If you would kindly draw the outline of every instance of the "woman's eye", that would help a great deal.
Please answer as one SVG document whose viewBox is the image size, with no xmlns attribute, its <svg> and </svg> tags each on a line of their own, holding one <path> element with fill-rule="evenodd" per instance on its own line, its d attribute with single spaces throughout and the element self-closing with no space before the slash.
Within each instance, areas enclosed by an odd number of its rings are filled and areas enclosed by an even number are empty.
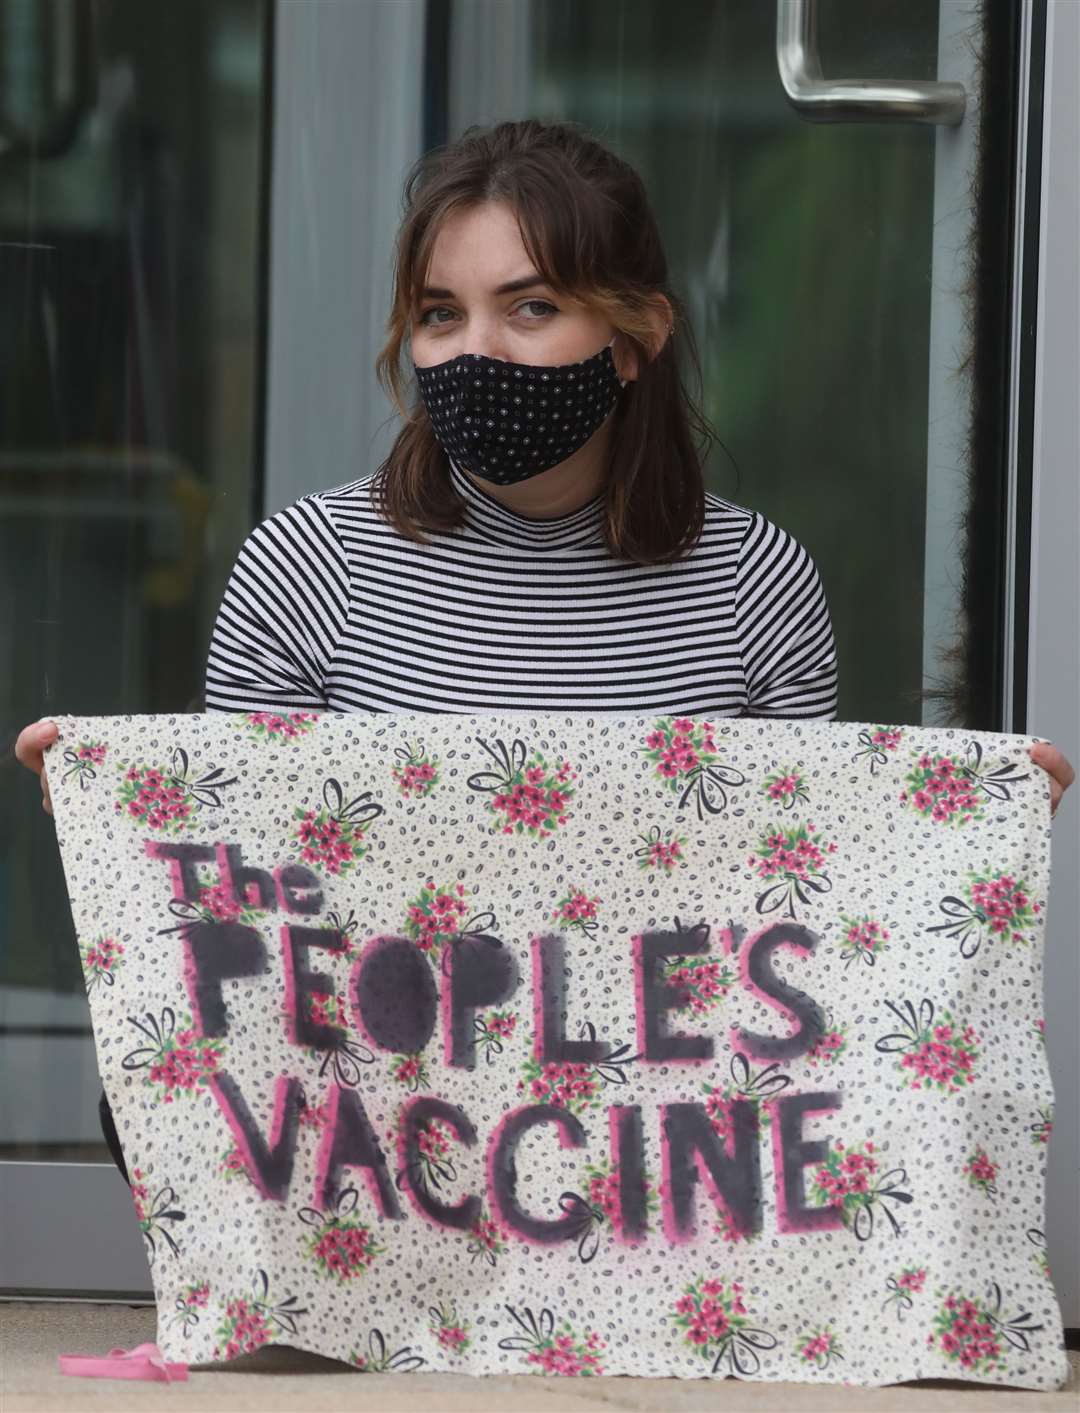
<svg viewBox="0 0 1080 1413">
<path fill-rule="evenodd" d="M 453 312 L 442 306 L 430 308 L 422 313 L 419 320 L 420 325 L 440 324 L 447 321 L 439 320 L 433 320 L 428 317 L 434 314 Z"/>
<path fill-rule="evenodd" d="M 549 313 L 554 313 L 558 312 L 553 305 L 546 301 L 541 299 L 533 299 L 524 302 L 518 309 L 523 310 L 527 308 L 531 308 L 535 311 L 530 317 L 542 317 Z M 539 316 L 535 312 L 537 306 L 540 310 Z"/>
</svg>

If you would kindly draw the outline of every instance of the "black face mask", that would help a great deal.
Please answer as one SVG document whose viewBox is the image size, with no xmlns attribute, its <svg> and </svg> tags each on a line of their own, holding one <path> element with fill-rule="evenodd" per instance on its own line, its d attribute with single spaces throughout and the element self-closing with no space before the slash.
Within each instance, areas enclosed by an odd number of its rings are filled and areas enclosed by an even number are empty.
<svg viewBox="0 0 1080 1413">
<path fill-rule="evenodd" d="M 414 367 L 420 392 L 439 443 L 458 465 L 495 484 L 509 484 L 534 476 L 562 462 L 583 446 L 611 412 L 624 381 L 618 377 L 611 350 L 614 339 L 597 354 L 581 362 L 552 366 L 517 364 L 468 353 L 427 368 Z"/>
</svg>

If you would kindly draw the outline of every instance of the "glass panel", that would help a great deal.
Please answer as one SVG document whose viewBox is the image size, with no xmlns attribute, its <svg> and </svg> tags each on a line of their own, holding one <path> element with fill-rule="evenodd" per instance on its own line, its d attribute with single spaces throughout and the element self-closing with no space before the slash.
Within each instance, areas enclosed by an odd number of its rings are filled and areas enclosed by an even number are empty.
<svg viewBox="0 0 1080 1413">
<path fill-rule="evenodd" d="M 0 485 L 0 579 L 3 723 L 9 748 L 21 726 L 53 712 L 135 713 L 200 710 L 206 643 L 227 575 L 256 505 L 254 429 L 258 362 L 260 172 L 262 168 L 264 4 L 259 0 L 212 0 L 149 8 L 135 0 L 90 6 L 82 0 L 0 0 Z M 39 786 L 7 750 L 3 763 L 5 808 L 0 829 L 0 1158 L 107 1158 L 96 1115 L 99 1086 L 78 952 L 72 925 L 52 822 L 41 810 Z"/>
<path fill-rule="evenodd" d="M 686 302 L 702 358 L 704 409 L 730 454 L 715 450 L 708 469 L 709 489 L 764 513 L 799 538 L 817 561 L 832 608 L 840 663 L 840 718 L 904 722 L 921 720 L 928 374 L 934 213 L 935 129 L 909 125 L 808 123 L 789 107 L 776 72 L 776 4 L 754 0 L 609 0 L 603 4 L 545 0 L 509 7 L 486 0 L 453 0 L 448 126 L 452 138 L 468 123 L 534 115 L 582 122 L 642 172 L 665 239 L 674 285 Z M 838 77 L 937 78 L 938 0 L 820 0 L 818 30 L 825 71 Z M 483 37 L 500 26 L 498 64 Z"/>
</svg>

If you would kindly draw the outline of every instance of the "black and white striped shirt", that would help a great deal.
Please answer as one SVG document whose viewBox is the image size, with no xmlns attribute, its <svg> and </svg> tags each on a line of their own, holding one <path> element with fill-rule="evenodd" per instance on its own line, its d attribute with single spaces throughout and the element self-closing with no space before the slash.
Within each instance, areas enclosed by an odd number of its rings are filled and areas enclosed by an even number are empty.
<svg viewBox="0 0 1080 1413">
<path fill-rule="evenodd" d="M 206 676 L 206 709 L 232 711 L 320 709 L 337 711 L 479 713 L 556 710 L 720 717 L 743 715 L 833 719 L 836 707 L 836 663 L 830 616 L 816 567 L 801 544 L 762 516 L 708 493 L 705 532 L 691 554 L 674 564 L 646 566 L 611 557 L 602 541 L 603 497 L 559 519 L 531 520 L 507 509 L 450 462 L 450 479 L 467 503 L 467 523 L 422 545 L 403 537 L 379 517 L 372 503 L 368 478 L 306 496 L 256 526 L 238 555 L 213 631 Z"/>
</svg>

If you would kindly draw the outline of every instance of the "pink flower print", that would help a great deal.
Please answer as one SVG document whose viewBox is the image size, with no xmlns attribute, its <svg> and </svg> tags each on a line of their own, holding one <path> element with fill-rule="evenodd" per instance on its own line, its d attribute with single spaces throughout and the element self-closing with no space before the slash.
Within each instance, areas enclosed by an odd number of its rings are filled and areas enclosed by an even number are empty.
<svg viewBox="0 0 1080 1413">
<path fill-rule="evenodd" d="M 309 1240 L 309 1252 L 320 1274 L 344 1283 L 364 1274 L 381 1250 L 376 1244 L 370 1230 L 360 1224 L 334 1218 Z"/>
<path fill-rule="evenodd" d="M 793 768 L 785 768 L 768 775 L 760 788 L 760 792 L 782 808 L 788 810 L 792 809 L 799 800 L 808 801 L 810 797 L 808 788 L 801 774 Z"/>
<path fill-rule="evenodd" d="M 470 1229 L 467 1250 L 474 1261 L 478 1256 L 494 1267 L 498 1256 L 505 1252 L 509 1238 L 508 1230 L 487 1216 L 483 1212 Z"/>
<path fill-rule="evenodd" d="M 979 1148 L 968 1158 L 963 1170 L 972 1186 L 979 1187 L 986 1195 L 993 1195 L 998 1168 L 991 1160 L 983 1149 Z"/>
<path fill-rule="evenodd" d="M 484 785 L 484 775 L 470 778 L 475 787 L 490 793 L 491 798 L 485 801 L 485 809 L 494 816 L 503 833 L 528 832 L 533 838 L 545 838 L 565 823 L 575 789 L 570 783 L 578 774 L 568 762 L 561 760 L 553 770 L 540 752 L 535 752 L 529 761 L 517 767 L 503 743 L 497 742 L 498 750 L 485 746 L 503 768 L 498 785 Z"/>
<path fill-rule="evenodd" d="M 726 787 L 746 783 L 741 773 L 724 764 L 717 754 L 712 722 L 697 723 L 686 717 L 666 717 L 657 721 L 644 738 L 645 756 L 652 763 L 655 775 L 678 796 L 679 809 L 694 795 L 699 820 L 709 813 L 719 813 L 727 805 Z"/>
<path fill-rule="evenodd" d="M 484 1054 L 488 1064 L 494 1063 L 497 1056 L 503 1052 L 504 1046 L 503 1042 L 509 1040 L 514 1035 L 517 1024 L 517 1013 L 506 1010 L 496 1010 L 474 1020 L 476 1038 L 473 1043 Z"/>
<path fill-rule="evenodd" d="M 829 1325 L 825 1327 L 801 1336 L 798 1342 L 798 1351 L 804 1363 L 812 1364 L 822 1370 L 834 1359 L 843 1359 L 835 1334 Z"/>
<path fill-rule="evenodd" d="M 74 749 L 70 748 L 65 749 L 63 755 L 68 767 L 63 773 L 63 777 L 66 781 L 72 775 L 77 777 L 80 789 L 86 790 L 97 775 L 95 767 L 103 764 L 107 754 L 106 744 L 91 741 L 79 743 Z"/>
<path fill-rule="evenodd" d="M 899 1067 L 912 1073 L 911 1087 L 916 1089 L 936 1087 L 941 1092 L 956 1092 L 972 1082 L 975 1073 L 974 1066 L 978 1056 L 979 1038 L 968 1025 L 958 1039 L 956 1035 L 956 1027 L 950 1014 L 945 1012 L 941 1023 L 932 1030 L 929 1026 L 916 1035 L 899 1062 Z"/>
<path fill-rule="evenodd" d="M 699 1278 L 686 1287 L 676 1302 L 674 1324 L 683 1331 L 683 1336 L 688 1345 L 703 1357 L 712 1361 L 712 1372 L 716 1373 L 725 1361 L 733 1373 L 737 1362 L 743 1372 L 757 1372 L 759 1365 L 758 1351 L 774 1348 L 777 1341 L 768 1332 L 750 1327 L 748 1309 L 744 1302 L 742 1285 L 725 1277 Z"/>
<path fill-rule="evenodd" d="M 463 884 L 457 883 L 438 888 L 430 878 L 416 897 L 409 903 L 405 931 L 421 951 L 433 955 L 460 936 L 469 911 L 468 906 L 464 900 L 465 889 Z"/>
<path fill-rule="evenodd" d="M 180 1324 L 186 1336 L 199 1322 L 199 1311 L 208 1307 L 210 1289 L 207 1281 L 197 1284 L 188 1284 L 181 1295 L 177 1297 L 176 1310 L 169 1322 L 174 1325 Z"/>
<path fill-rule="evenodd" d="M 488 1027 L 493 1033 L 508 1039 L 513 1033 L 516 1026 L 517 1018 L 516 1013 L 500 1012 L 492 1012 L 487 1018 Z"/>
<path fill-rule="evenodd" d="M 960 938 L 962 955 L 973 956 L 983 937 L 1025 945 L 1031 940 L 1029 934 L 1037 921 L 1038 905 L 1031 901 L 1027 884 L 1006 873 L 983 875 L 971 872 L 966 893 L 967 915 L 961 914 L 953 924 L 940 925 L 932 929 Z M 943 899 L 940 909 L 949 916 L 957 916 L 956 899 Z M 972 946 L 969 935 L 974 929 L 978 938 Z"/>
<path fill-rule="evenodd" d="M 546 1373 L 567 1377 L 587 1377 L 601 1374 L 603 1370 L 598 1353 L 604 1346 L 604 1342 L 594 1331 L 586 1331 L 585 1339 L 580 1339 L 565 1320 L 558 1329 L 547 1332 L 536 1321 L 531 1311 L 526 1310 L 522 1313 L 531 1321 L 532 1329 L 533 1347 L 526 1355 L 527 1362 L 539 1367 Z M 510 1310 L 520 1328 L 530 1328 L 516 1311 Z"/>
<path fill-rule="evenodd" d="M 415 1136 L 415 1153 L 410 1155 L 407 1166 L 414 1185 L 436 1190 L 445 1182 L 453 1182 L 457 1175 L 451 1146 L 454 1141 L 454 1136 L 450 1128 L 436 1119 L 431 1119 L 419 1127 Z"/>
<path fill-rule="evenodd" d="M 210 915 L 214 921 L 232 921 L 239 917 L 241 910 L 240 904 L 222 884 L 204 888 L 200 895 L 200 904 Z"/>
<path fill-rule="evenodd" d="M 91 944 L 80 944 L 80 954 L 84 971 L 84 978 L 88 995 L 101 983 L 110 986 L 114 983 L 115 975 L 123 965 L 124 945 L 111 936 L 100 936 Z"/>
<path fill-rule="evenodd" d="M 707 1093 L 706 1104 L 706 1111 L 713 1129 L 726 1142 L 733 1134 L 732 1099 L 726 1096 L 718 1088 L 710 1088 Z"/>
<path fill-rule="evenodd" d="M 879 767 L 888 764 L 890 755 L 895 753 L 903 736 L 902 729 L 885 726 L 877 726 L 859 731 L 858 740 L 861 748 L 852 757 L 853 762 L 868 757 L 871 776 L 875 775 Z"/>
<path fill-rule="evenodd" d="M 725 1244 L 732 1245 L 745 1241 L 752 1241 L 757 1239 L 755 1234 L 751 1231 L 738 1227 L 726 1210 L 719 1210 L 718 1219 L 713 1225 L 713 1232 L 722 1238 Z M 740 1309 L 741 1301 L 735 1308 Z"/>
<path fill-rule="evenodd" d="M 1032 1143 L 1037 1146 L 1048 1145 L 1054 1127 L 1053 1118 L 1053 1110 L 1052 1106 L 1039 1109 L 1040 1120 L 1031 1126 Z"/>
<path fill-rule="evenodd" d="M 452 1357 L 464 1353 L 471 1344 L 471 1322 L 459 1318 L 455 1305 L 446 1306 L 442 1305 L 430 1308 L 430 1333 L 436 1338 L 438 1345 Z"/>
<path fill-rule="evenodd" d="M 263 711 L 245 713 L 242 720 L 250 735 L 259 740 L 295 739 L 310 733 L 319 719 L 318 714 L 298 711 L 281 714 Z"/>
<path fill-rule="evenodd" d="M 906 776 L 907 789 L 901 793 L 900 802 L 913 807 L 916 812 L 936 822 L 957 826 L 982 817 L 984 813 L 983 800 L 976 786 L 974 773 L 949 757 L 933 756 L 922 754 Z"/>
<path fill-rule="evenodd" d="M 220 804 L 219 792 L 225 787 L 236 783 L 235 779 L 222 780 L 220 769 L 190 783 L 187 778 L 187 755 L 178 748 L 174 754 L 176 769 L 182 773 L 165 776 L 155 767 L 133 766 L 126 771 L 115 801 L 116 813 L 126 812 L 132 820 L 151 829 L 174 835 L 184 831 L 192 809 L 191 799 L 195 800 L 200 808 L 205 804 Z"/>
<path fill-rule="evenodd" d="M 414 796 L 423 797 L 429 794 L 438 779 L 438 773 L 434 764 L 425 760 L 418 763 L 410 763 L 403 768 L 393 767 L 392 772 L 399 785 L 401 794 L 406 797 Z"/>
<path fill-rule="evenodd" d="M 410 1091 L 415 1092 L 428 1083 L 428 1074 L 425 1062 L 419 1053 L 396 1055 L 390 1065 L 391 1075 L 396 1081 L 405 1085 Z"/>
<path fill-rule="evenodd" d="M 336 819 L 327 809 L 306 810 L 298 806 L 294 810 L 294 819 L 298 822 L 293 840 L 301 846 L 300 853 L 303 860 L 323 872 L 332 876 L 345 876 L 369 854 L 370 846 L 366 839 L 366 830 L 371 820 Z"/>
<path fill-rule="evenodd" d="M 588 1203 L 602 1218 L 617 1228 L 621 1225 L 620 1174 L 618 1165 L 612 1165 L 607 1159 L 596 1165 L 587 1165 L 585 1172 L 585 1187 Z M 657 1210 L 659 1203 L 658 1193 L 651 1179 L 646 1175 L 644 1186 L 646 1213 L 651 1214 Z"/>
<path fill-rule="evenodd" d="M 220 1174 L 228 1183 L 238 1179 L 250 1179 L 250 1173 L 238 1145 L 234 1144 L 229 1148 L 219 1158 L 218 1169 Z"/>
<path fill-rule="evenodd" d="M 166 1040 L 159 1051 L 156 1061 L 150 1064 L 148 1074 L 143 1080 L 146 1085 L 159 1087 L 157 1098 L 168 1105 L 183 1095 L 204 1087 L 208 1078 L 217 1073 L 223 1052 L 223 1041 L 196 1036 L 187 1017 L 188 1027 L 177 1032 Z"/>
<path fill-rule="evenodd" d="M 535 1101 L 564 1107 L 578 1115 L 601 1103 L 599 1079 L 590 1065 L 575 1063 L 547 1063 L 542 1066 L 531 1057 L 525 1064 L 518 1088 Z"/>
<path fill-rule="evenodd" d="M 833 1028 L 826 1031 L 812 1044 L 805 1057 L 810 1066 L 829 1066 L 835 1063 L 847 1048 L 847 1026 L 838 1029 Z"/>
<path fill-rule="evenodd" d="M 604 1174 L 599 1173 L 589 1179 L 588 1199 L 594 1206 L 599 1208 L 610 1221 L 618 1221 L 619 1213 L 619 1175 L 614 1173 Z"/>
<path fill-rule="evenodd" d="M 215 1333 L 224 1344 L 227 1358 L 231 1359 L 242 1353 L 252 1352 L 274 1338 L 262 1309 L 242 1298 L 237 1298 L 226 1302 L 224 1320 Z"/>
<path fill-rule="evenodd" d="M 299 1115 L 299 1121 L 301 1126 L 319 1130 L 323 1129 L 329 1121 L 328 1101 L 313 1105 L 309 1103 L 301 1107 Z"/>
<path fill-rule="evenodd" d="M 859 1238 L 864 1240 L 871 1234 L 875 1204 L 880 1202 L 892 1225 L 896 1225 L 884 1201 L 886 1196 L 897 1202 L 907 1202 L 911 1198 L 906 1194 L 899 1194 L 899 1187 L 892 1182 L 884 1189 L 878 1176 L 879 1163 L 873 1142 L 866 1142 L 856 1147 L 846 1146 L 838 1140 L 829 1150 L 823 1163 L 814 1171 L 811 1192 L 812 1199 L 818 1206 L 832 1206 L 839 1210 L 846 1226 L 852 1227 Z"/>
<path fill-rule="evenodd" d="M 988 1310 L 981 1308 L 972 1300 L 958 1300 L 950 1295 L 940 1306 L 927 1342 L 931 1347 L 936 1343 L 948 1361 L 958 1363 L 967 1370 L 982 1373 L 1004 1370 L 1005 1366 L 1001 1343 L 993 1318 Z"/>
<path fill-rule="evenodd" d="M 879 921 L 865 914 L 857 919 L 842 914 L 840 921 L 843 931 L 843 939 L 840 949 L 840 955 L 846 967 L 858 959 L 871 966 L 875 965 L 878 957 L 886 948 L 891 934 Z"/>
<path fill-rule="evenodd" d="M 785 916 L 795 918 L 794 902 L 810 903 L 813 895 L 831 890 L 831 882 L 824 868 L 827 854 L 835 851 L 835 843 L 824 844 L 812 820 L 789 829 L 771 828 L 760 838 L 756 854 L 749 856 L 747 863 L 756 874 L 771 885 L 757 899 L 758 912 L 767 913 L 786 905 Z"/>
<path fill-rule="evenodd" d="M 143 1179 L 145 1175 L 140 1168 L 134 1168 L 132 1172 L 133 1180 L 131 1184 L 130 1191 L 136 1213 L 137 1219 L 142 1224 L 146 1219 L 146 1205 L 149 1199 L 148 1194 L 148 1189 Z"/>
<path fill-rule="evenodd" d="M 602 900 L 598 897 L 588 897 L 581 889 L 571 888 L 570 892 L 562 898 L 552 915 L 553 919 L 562 923 L 566 926 L 576 928 L 587 933 L 595 932 L 597 912 L 597 904 Z"/>
<path fill-rule="evenodd" d="M 676 867 L 681 866 L 685 861 L 682 850 L 686 840 L 681 836 L 673 836 L 669 833 L 666 840 L 661 838 L 659 826 L 653 826 L 649 835 L 638 835 L 643 845 L 634 851 L 640 870 L 648 872 L 662 871 L 666 874 L 672 873 Z"/>
</svg>

